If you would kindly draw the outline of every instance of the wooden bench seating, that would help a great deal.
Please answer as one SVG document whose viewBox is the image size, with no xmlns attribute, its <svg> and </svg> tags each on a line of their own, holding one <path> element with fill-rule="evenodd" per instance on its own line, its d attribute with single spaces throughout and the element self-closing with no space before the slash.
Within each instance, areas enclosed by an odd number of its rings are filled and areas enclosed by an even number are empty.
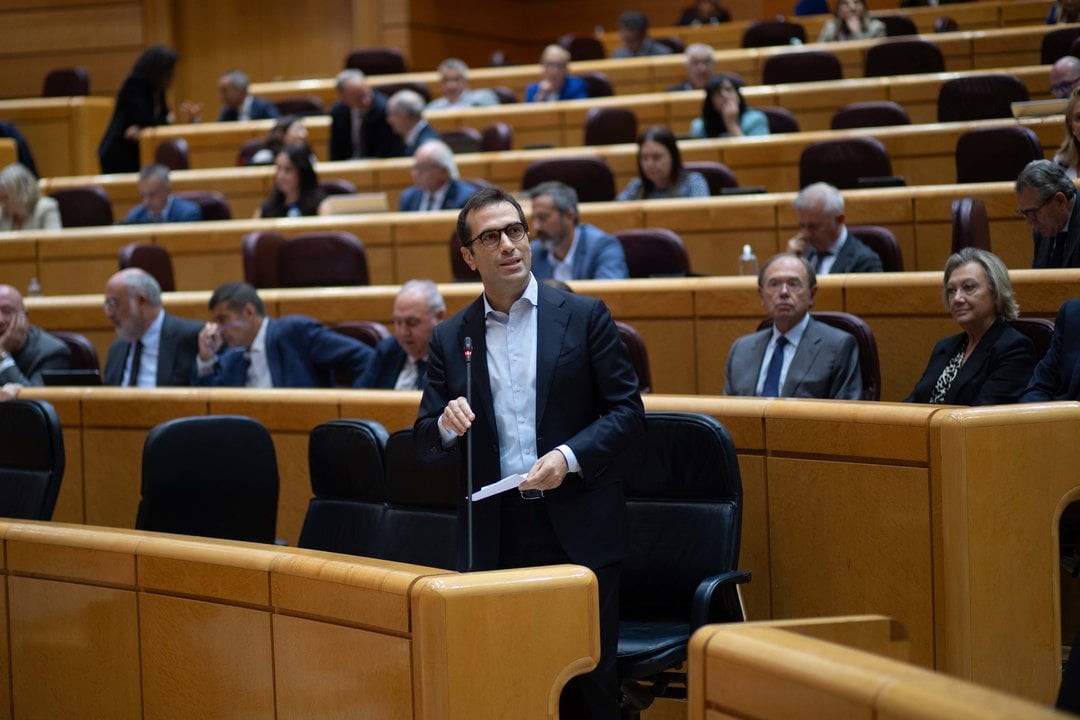
<svg viewBox="0 0 1080 720">
<path fill-rule="evenodd" d="M 17 149 L 15 141 L 9 138 L 0 138 L 0 168 L 17 161 Z"/>
<path fill-rule="evenodd" d="M 0 120 L 14 123 L 26 137 L 41 177 L 55 177 L 96 174 L 100 171 L 97 149 L 111 116 L 114 104 L 113 98 L 91 97 L 71 97 L 67 98 L 34 98 L 11 100 L 0 100 Z"/>
</svg>

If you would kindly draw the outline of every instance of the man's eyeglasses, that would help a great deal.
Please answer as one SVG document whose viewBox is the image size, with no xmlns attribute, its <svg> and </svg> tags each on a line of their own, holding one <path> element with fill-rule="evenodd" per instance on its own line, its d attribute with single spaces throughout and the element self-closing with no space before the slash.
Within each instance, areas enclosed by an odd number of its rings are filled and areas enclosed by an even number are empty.
<svg viewBox="0 0 1080 720">
<path fill-rule="evenodd" d="M 1080 76 L 1069 81 L 1065 81 L 1054 84 L 1050 87 L 1051 94 L 1057 97 L 1062 98 L 1068 97 L 1071 91 L 1080 79 Z"/>
<path fill-rule="evenodd" d="M 487 248 L 493 249 L 499 246 L 502 240 L 504 233 L 511 242 L 515 243 L 520 241 L 527 236 L 527 228 L 522 222 L 516 222 L 500 229 L 489 229 L 484 231 L 470 240 L 470 245 L 477 241 L 481 242 Z"/>
<path fill-rule="evenodd" d="M 118 306 L 120 301 L 116 298 L 107 298 L 103 304 L 104 310 L 108 312 L 114 311 Z"/>
<path fill-rule="evenodd" d="M 1035 220 L 1038 213 L 1053 200 L 1053 195 L 1037 207 L 1033 208 L 1023 209 L 1018 208 L 1016 211 L 1017 216 L 1025 218 L 1028 220 Z"/>
</svg>

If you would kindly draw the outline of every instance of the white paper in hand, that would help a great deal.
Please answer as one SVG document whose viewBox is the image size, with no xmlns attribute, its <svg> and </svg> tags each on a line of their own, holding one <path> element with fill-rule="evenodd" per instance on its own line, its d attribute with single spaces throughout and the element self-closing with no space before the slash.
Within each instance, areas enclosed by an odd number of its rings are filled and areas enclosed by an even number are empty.
<svg viewBox="0 0 1080 720">
<path fill-rule="evenodd" d="M 511 490 L 515 489 L 526 480 L 525 476 L 518 474 L 513 474 L 494 483 L 484 486 L 479 490 L 473 493 L 471 499 L 474 501 L 481 500 Z"/>
</svg>

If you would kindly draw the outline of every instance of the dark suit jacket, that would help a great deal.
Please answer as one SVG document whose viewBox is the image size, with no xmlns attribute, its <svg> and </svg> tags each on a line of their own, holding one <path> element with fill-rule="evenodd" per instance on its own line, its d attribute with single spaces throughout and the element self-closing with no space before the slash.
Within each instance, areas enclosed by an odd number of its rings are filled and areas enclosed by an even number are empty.
<svg viewBox="0 0 1080 720">
<path fill-rule="evenodd" d="M 589 224 L 581 224 L 579 237 L 574 249 L 572 268 L 572 279 L 625 279 L 629 276 L 623 249 L 618 239 Z M 554 267 L 550 253 L 539 240 L 534 240 L 531 245 L 533 256 L 532 272 L 541 281 L 553 277 Z"/>
<path fill-rule="evenodd" d="M 373 90 L 372 106 L 364 116 L 361 124 L 359 157 L 394 157 L 404 155 L 405 148 L 404 143 L 388 124 L 386 118 L 386 96 Z M 332 106 L 331 113 L 332 121 L 329 146 L 331 160 L 346 160 L 353 157 L 352 131 L 352 118 L 351 109 L 339 101 Z"/>
<path fill-rule="evenodd" d="M 421 120 L 422 126 L 418 133 L 416 138 L 413 143 L 406 145 L 403 154 L 407 156 L 412 156 L 419 147 L 424 143 L 431 140 L 441 140 L 440 134 L 425 120 Z"/>
<path fill-rule="evenodd" d="M 310 318 L 299 316 L 287 316 L 279 319 L 271 319 L 266 332 L 266 351 L 273 387 L 304 388 L 333 387 L 335 369 L 354 378 L 354 388 L 375 353 L 371 348 L 358 340 L 336 333 Z M 213 372 L 195 379 L 195 384 L 212 386 L 245 387 L 248 365 L 245 355 L 246 348 L 226 348 L 217 358 Z"/>
<path fill-rule="evenodd" d="M 1069 268 L 1080 267 L 1080 194 L 1075 200 L 1069 222 L 1069 227 L 1064 238 L 1065 246 L 1062 264 L 1051 264 L 1052 251 L 1055 238 L 1046 238 L 1033 229 L 1032 233 L 1033 237 L 1034 251 L 1032 267 L 1038 269 L 1056 267 Z"/>
<path fill-rule="evenodd" d="M 250 112 L 250 120 L 273 119 L 279 118 L 280 114 L 275 104 L 263 98 L 252 96 L 252 102 Z M 222 107 L 218 119 L 219 122 L 237 121 L 239 118 L 239 114 L 238 110 Z"/>
<path fill-rule="evenodd" d="M 622 559 L 625 554 L 625 502 L 617 471 L 607 472 L 615 459 L 627 452 L 644 429 L 644 416 L 635 373 L 606 306 L 595 298 L 565 293 L 540 284 L 538 297 L 537 340 L 536 433 L 538 458 L 563 443 L 571 447 L 583 471 L 566 477 L 560 487 L 545 494 L 544 500 L 556 535 L 571 561 L 596 569 Z M 428 381 L 415 427 L 417 450 L 428 461 L 465 448 L 465 438 L 444 451 L 436 422 L 449 400 L 466 395 L 466 368 L 462 350 L 465 337 L 472 337 L 473 409 L 477 417 L 470 431 L 473 435 L 474 490 L 500 479 L 499 443 L 487 366 L 484 301 L 480 299 L 437 326 L 430 343 Z M 474 503 L 476 570 L 496 567 L 499 557 L 500 497 Z M 464 568 L 464 541 L 459 548 Z"/>
<path fill-rule="evenodd" d="M 399 375 L 407 360 L 407 354 L 395 337 L 391 336 L 380 341 L 375 350 L 374 358 L 368 364 L 364 373 L 356 383 L 355 387 L 374 389 L 394 389 Z M 426 372 L 421 372 L 417 381 L 418 389 L 423 389 L 426 385 Z"/>
<path fill-rule="evenodd" d="M 139 142 L 127 140 L 124 135 L 127 128 L 132 125 L 143 127 L 162 125 L 168 122 L 168 106 L 163 100 L 155 113 L 153 90 L 145 80 L 131 76 L 125 79 L 118 93 L 113 113 L 98 149 L 99 159 L 103 173 L 139 172 Z"/>
<path fill-rule="evenodd" d="M 568 75 L 560 91 L 559 100 L 584 99 L 588 97 L 587 86 L 584 80 L 580 78 Z M 534 102 L 539 88 L 539 81 L 528 85 L 526 91 L 526 102 Z"/>
<path fill-rule="evenodd" d="M 0 372 L 0 383 L 19 383 L 26 386 L 41 386 L 43 382 L 41 374 L 43 370 L 67 370 L 70 366 L 70 350 L 65 343 L 40 329 L 38 326 L 29 325 L 26 341 L 21 349 L 12 355 L 15 365 Z"/>
<path fill-rule="evenodd" d="M 186 222 L 199 221 L 203 219 L 201 209 L 196 203 L 173 195 L 165 210 L 161 222 Z M 140 204 L 131 210 L 122 224 L 137 224 L 159 222 L 151 218 L 149 212 L 145 206 Z"/>
<path fill-rule="evenodd" d="M 190 386 L 196 357 L 198 353 L 198 334 L 204 324 L 194 320 L 177 318 L 166 313 L 163 321 L 156 379 L 156 386 Z M 107 356 L 103 384 L 108 385 L 120 385 L 127 357 L 132 344 L 122 339 L 112 342 Z"/>
<path fill-rule="evenodd" d="M 461 180 L 451 180 L 447 191 L 443 197 L 443 201 L 440 209 L 461 209 L 471 196 L 477 192 L 477 187 Z M 412 186 L 403 191 L 399 199 L 399 211 L 418 211 L 423 198 L 424 191 L 416 186 Z"/>
<path fill-rule="evenodd" d="M 943 404 L 973 406 L 1012 403 L 1017 401 L 1030 379 L 1036 363 L 1035 349 L 1030 339 L 1014 329 L 1005 320 L 999 320 L 987 332 L 957 374 L 943 400 Z M 965 333 L 941 339 L 933 349 L 927 368 L 906 402 L 927 403 L 943 370 L 959 349 L 965 337 Z"/>
<path fill-rule="evenodd" d="M 1054 334 L 1049 350 L 1036 367 L 1030 382 L 1020 397 L 1019 402 L 1031 402 L 1055 400 L 1080 400 L 1080 342 L 1077 337 L 1080 332 L 1080 299 L 1073 299 L 1064 303 L 1059 310 L 1055 323 Z"/>
<path fill-rule="evenodd" d="M 815 320 L 811 317 L 790 365 L 784 384 L 780 391 L 781 397 L 794 397 L 856 400 L 861 398 L 862 385 L 858 359 L 858 350 L 855 338 L 847 333 Z M 725 395 L 754 396 L 772 327 L 736 339 L 731 348 L 725 368 Z"/>
<path fill-rule="evenodd" d="M 845 242 L 830 269 L 829 274 L 868 272 L 883 272 L 883 267 L 880 256 L 873 250 L 853 235 L 849 233 Z M 806 258 L 811 264 L 815 263 L 817 253 L 813 247 L 807 247 Z"/>
</svg>

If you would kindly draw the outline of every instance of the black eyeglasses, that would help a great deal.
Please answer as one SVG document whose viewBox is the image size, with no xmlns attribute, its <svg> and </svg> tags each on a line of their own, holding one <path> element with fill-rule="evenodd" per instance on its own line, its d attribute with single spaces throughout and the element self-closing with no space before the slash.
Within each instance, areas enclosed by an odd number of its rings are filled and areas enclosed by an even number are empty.
<svg viewBox="0 0 1080 720">
<path fill-rule="evenodd" d="M 522 222 L 516 222 L 499 229 L 489 229 L 484 231 L 470 240 L 470 245 L 477 241 L 481 242 L 487 248 L 493 249 L 499 246 L 502 240 L 504 233 L 511 242 L 515 243 L 520 241 L 527 236 L 527 228 Z"/>
<path fill-rule="evenodd" d="M 1040 211 L 1053 200 L 1054 196 L 1052 196 L 1037 207 L 1026 209 L 1017 209 L 1016 212 L 1018 216 L 1030 220 L 1034 220 L 1039 212 Z"/>
<path fill-rule="evenodd" d="M 1069 81 L 1064 81 L 1051 85 L 1050 90 L 1052 95 L 1063 98 L 1068 96 L 1070 92 L 1080 79 L 1080 76 Z"/>
</svg>

